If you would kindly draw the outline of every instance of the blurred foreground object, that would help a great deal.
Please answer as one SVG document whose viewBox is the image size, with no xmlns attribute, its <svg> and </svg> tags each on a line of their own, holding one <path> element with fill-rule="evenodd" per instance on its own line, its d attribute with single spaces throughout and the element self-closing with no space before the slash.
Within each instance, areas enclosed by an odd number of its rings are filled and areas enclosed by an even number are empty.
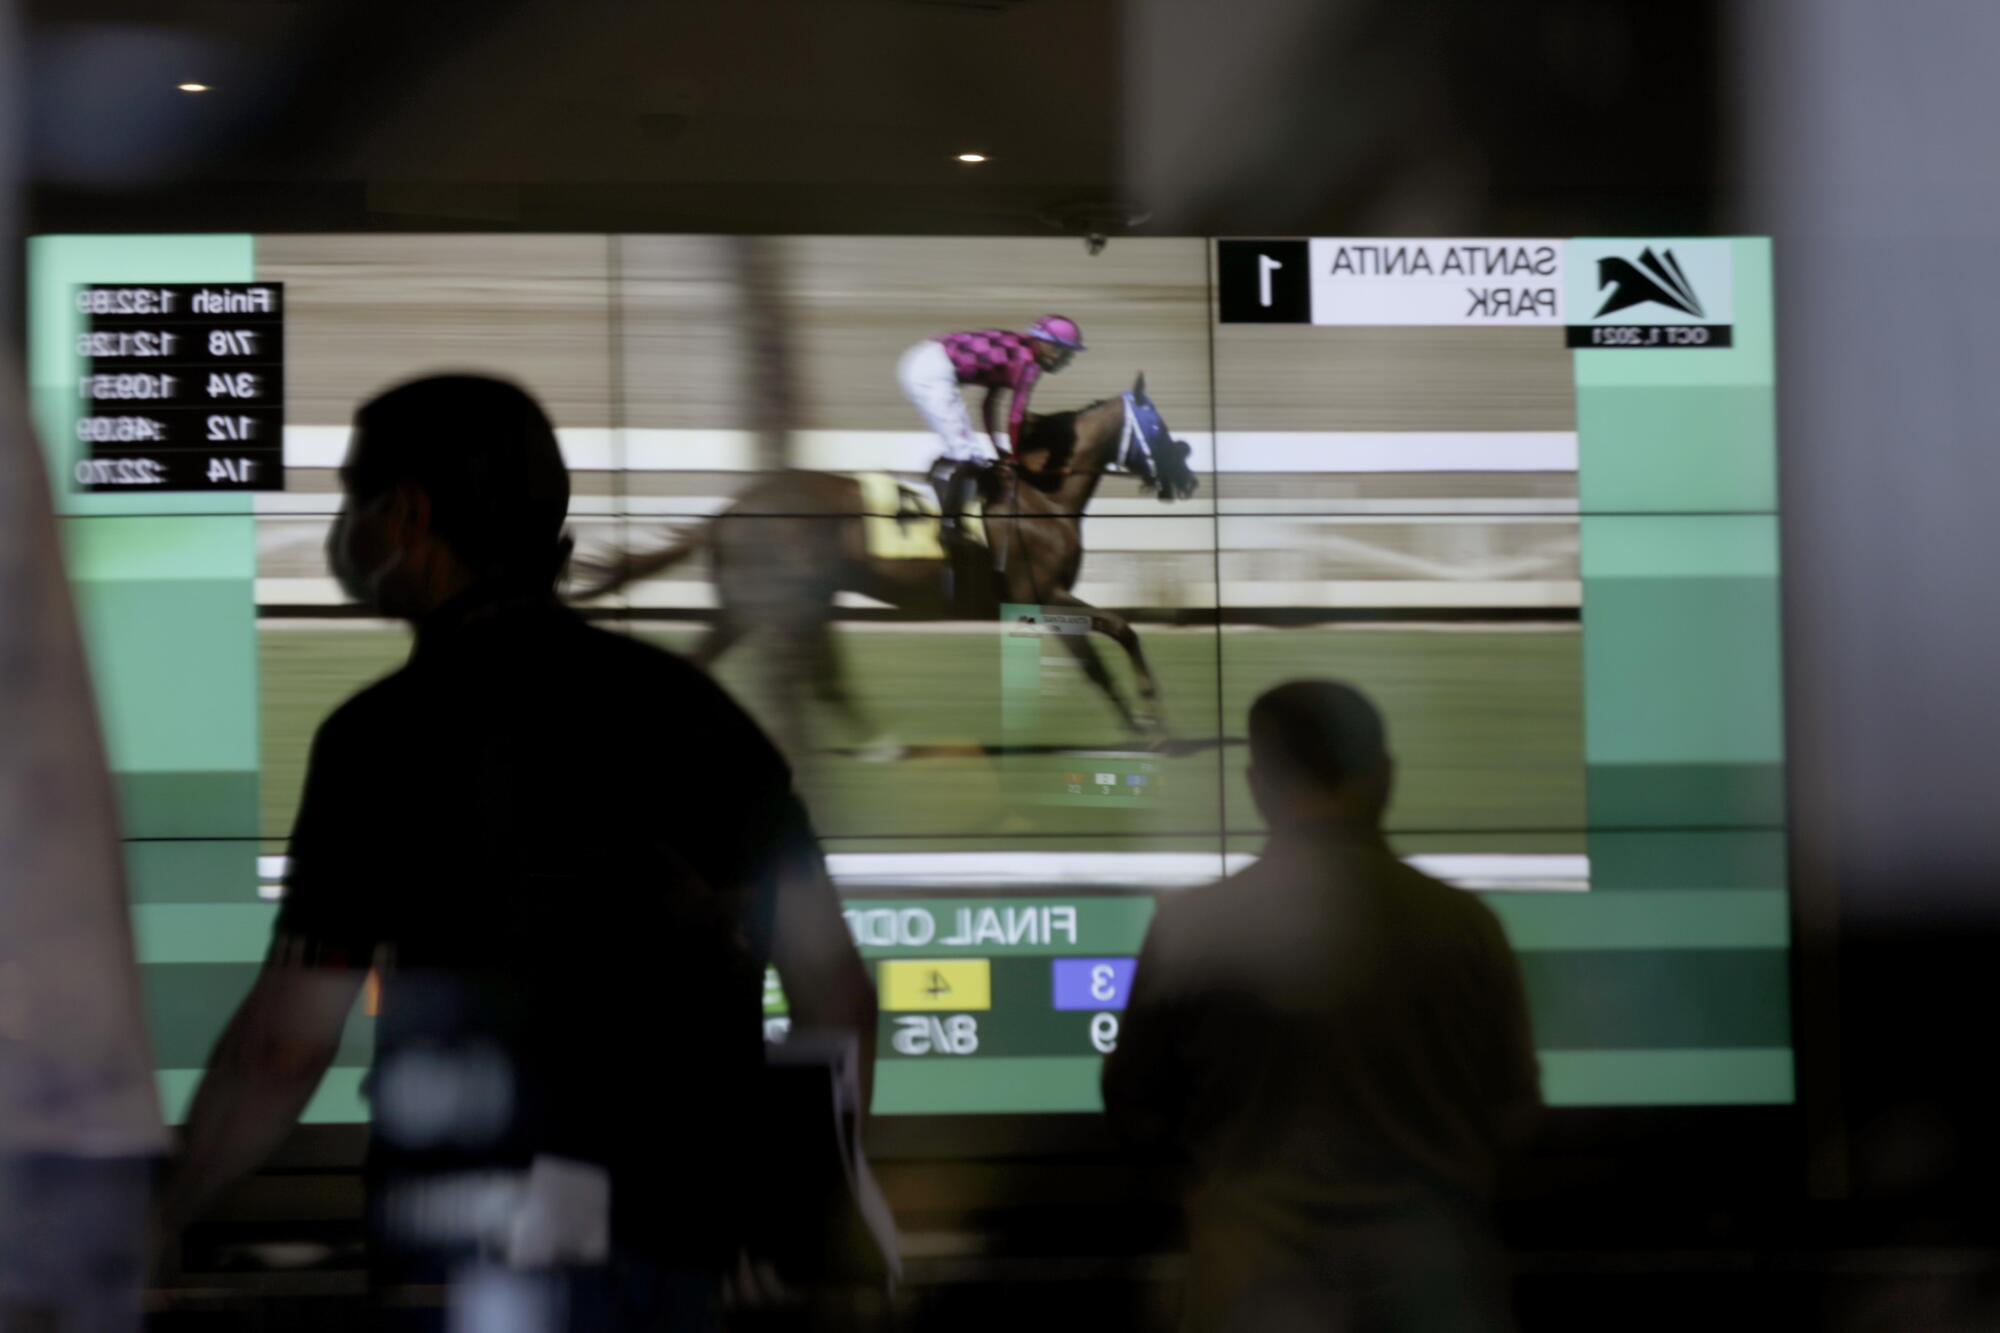
<svg viewBox="0 0 2000 1333">
<path fill-rule="evenodd" d="M 93 1331 L 138 1326 L 150 1160 L 167 1147 L 142 1019 L 115 810 L 75 617 L 70 604 L 47 483 L 18 383 L 18 354 L 10 344 L 0 359 L 0 1103 L 0 1326 L 33 1319 Z M 13 243 L 14 107 L 0 107 L 0 235 Z M 14 89 L 12 13 L 0 6 L 0 90 Z"/>
<path fill-rule="evenodd" d="M 2000 177 L 1979 167 L 2000 100 L 1988 55 L 2000 41 L 2000 11 L 1989 5 L 1934 2 L 1895 12 L 1857 1 L 1774 0 L 1740 12 L 1745 224 L 1778 236 L 1780 387 L 1786 627 L 1802 1078 L 1817 1196 L 1899 1202 L 1959 1220 L 1984 1237 L 2000 1168 L 1999 1105 L 1985 1060 L 1967 1058 L 1957 1017 L 1990 1011 L 1992 959 L 2000 945 L 2000 823 L 1992 817 L 2000 776 L 2000 722 L 1992 667 L 2000 652 L 1991 581 L 2000 550 L 1993 503 L 2000 494 L 2000 379 L 1992 371 L 1991 313 L 2000 293 L 1992 242 L 2000 230 Z M 1986 1310 L 1962 1326 L 1992 1326 Z"/>
</svg>

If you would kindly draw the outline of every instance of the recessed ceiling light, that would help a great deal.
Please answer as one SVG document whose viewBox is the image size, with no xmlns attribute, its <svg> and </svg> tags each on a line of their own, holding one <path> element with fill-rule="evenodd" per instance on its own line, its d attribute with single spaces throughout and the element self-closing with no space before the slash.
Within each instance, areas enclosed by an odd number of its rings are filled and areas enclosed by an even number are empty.
<svg viewBox="0 0 2000 1333">
<path fill-rule="evenodd" d="M 988 159 L 985 154 L 976 152 L 966 152 L 956 155 L 956 160 L 961 163 L 972 164 L 985 163 Z"/>
<path fill-rule="evenodd" d="M 202 93 L 210 90 L 210 85 L 197 82 L 184 82 L 177 85 L 178 90 L 188 93 Z"/>
</svg>

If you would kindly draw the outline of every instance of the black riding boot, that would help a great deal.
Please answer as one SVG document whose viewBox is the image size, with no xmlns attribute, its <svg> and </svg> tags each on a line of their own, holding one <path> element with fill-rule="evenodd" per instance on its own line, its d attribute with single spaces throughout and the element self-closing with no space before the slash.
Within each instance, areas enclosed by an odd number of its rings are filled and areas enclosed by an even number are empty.
<svg viewBox="0 0 2000 1333">
<path fill-rule="evenodd" d="M 949 555 L 957 535 L 958 519 L 963 507 L 957 482 L 963 465 L 951 459 L 940 459 L 930 468 L 929 479 L 937 496 L 940 512 L 940 541 Z"/>
<path fill-rule="evenodd" d="M 932 479 L 939 495 L 941 522 L 941 540 L 949 546 L 961 537 L 961 516 L 981 490 L 983 480 L 989 465 L 974 460 L 949 465 L 949 471 L 933 470 Z"/>
<path fill-rule="evenodd" d="M 943 555 L 942 584 L 943 601 L 948 610 L 956 607 L 957 595 L 956 571 L 959 558 L 959 524 L 967 496 L 966 484 L 970 471 L 968 465 L 949 459 L 941 459 L 932 466 L 929 478 L 936 492 L 940 509 L 939 540 Z"/>
<path fill-rule="evenodd" d="M 980 487 L 980 472 L 985 469 L 976 462 L 955 462 L 949 458 L 941 458 L 930 470 L 930 482 L 938 491 L 938 544 L 944 547 L 944 605 L 957 607 L 958 601 L 958 561 L 962 556 L 960 519 Z"/>
</svg>

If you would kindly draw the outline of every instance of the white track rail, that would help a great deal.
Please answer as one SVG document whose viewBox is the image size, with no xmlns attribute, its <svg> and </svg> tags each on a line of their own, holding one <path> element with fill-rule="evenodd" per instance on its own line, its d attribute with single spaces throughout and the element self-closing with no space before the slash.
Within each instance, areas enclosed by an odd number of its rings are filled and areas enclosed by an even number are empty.
<svg viewBox="0 0 2000 1333">
<path fill-rule="evenodd" d="M 1177 852 L 979 851 L 955 852 L 830 853 L 825 859 L 836 886 L 849 895 L 884 891 L 1040 895 L 1109 890 L 1181 890 L 1205 885 L 1254 863 L 1249 854 L 1215 855 Z M 1589 889 L 1589 857 L 1572 854 L 1428 853 L 1405 858 L 1414 867 L 1465 890 L 1513 892 L 1580 892 Z M 259 856 L 260 895 L 270 901 L 279 897 L 287 865 L 286 856 Z"/>
</svg>

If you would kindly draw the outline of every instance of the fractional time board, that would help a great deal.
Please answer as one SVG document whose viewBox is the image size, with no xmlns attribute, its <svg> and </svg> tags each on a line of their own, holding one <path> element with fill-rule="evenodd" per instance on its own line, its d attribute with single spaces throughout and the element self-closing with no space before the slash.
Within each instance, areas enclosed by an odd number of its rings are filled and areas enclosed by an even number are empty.
<svg viewBox="0 0 2000 1333">
<path fill-rule="evenodd" d="M 276 282 L 79 286 L 74 300 L 85 327 L 77 336 L 79 414 L 75 431 L 82 450 L 73 466 L 73 483 L 83 491 L 247 491 L 283 489 L 284 365 L 283 285 Z"/>
</svg>

